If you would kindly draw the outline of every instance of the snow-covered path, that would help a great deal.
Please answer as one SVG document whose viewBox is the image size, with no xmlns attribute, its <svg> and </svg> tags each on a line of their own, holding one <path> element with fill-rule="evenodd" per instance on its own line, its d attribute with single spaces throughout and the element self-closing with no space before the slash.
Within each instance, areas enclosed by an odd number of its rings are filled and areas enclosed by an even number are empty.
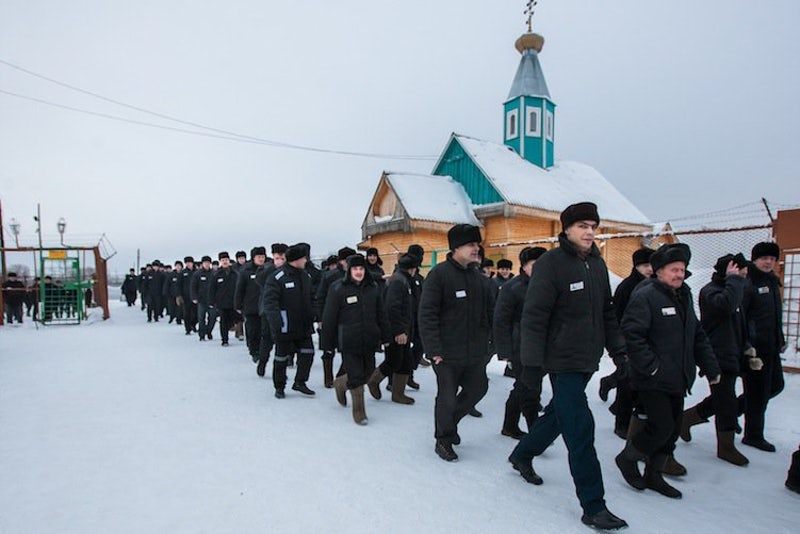
<svg viewBox="0 0 800 534">
<path fill-rule="evenodd" d="M 489 365 L 490 391 L 479 406 L 485 417 L 465 419 L 460 427 L 459 463 L 446 464 L 433 453 L 432 420 L 435 383 L 431 369 L 421 369 L 416 376 L 421 385 L 414 407 L 367 399 L 368 427 L 359 427 L 321 384 L 321 367 L 317 357 L 309 385 L 318 392 L 312 400 L 289 390 L 284 401 L 273 399 L 271 381 L 258 377 L 242 343 L 233 340 L 227 349 L 216 341 L 201 343 L 173 324 L 147 324 L 141 311 L 114 302 L 110 321 L 92 321 L 76 327 L 0 327 L 0 533 L 91 532 L 420 532 L 585 532 L 561 440 L 534 463 L 545 484 L 537 487 L 525 483 L 505 461 L 515 442 L 499 434 L 504 402 L 511 384 L 496 361 Z M 800 527 L 800 497 L 783 488 L 790 455 L 800 441 L 800 375 L 787 375 L 787 390 L 769 406 L 767 435 L 779 449 L 774 455 L 739 446 L 752 462 L 740 469 L 715 458 L 713 424 L 697 426 L 691 444 L 680 443 L 675 456 L 690 469 L 687 478 L 673 482 L 685 495 L 677 502 L 648 491 L 640 494 L 625 484 L 612 461 L 624 443 L 611 432 L 614 421 L 597 395 L 597 374 L 588 390 L 597 423 L 597 449 L 602 465 L 609 509 L 629 522 L 633 532 L 797 532 Z M 707 393 L 706 382 L 698 380 L 691 404 Z"/>
</svg>

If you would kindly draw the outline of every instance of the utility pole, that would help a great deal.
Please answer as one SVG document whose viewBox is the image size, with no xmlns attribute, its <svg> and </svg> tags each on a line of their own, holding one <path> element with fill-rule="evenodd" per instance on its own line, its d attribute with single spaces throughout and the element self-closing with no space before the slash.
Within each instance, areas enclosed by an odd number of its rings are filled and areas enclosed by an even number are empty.
<svg viewBox="0 0 800 534">
<path fill-rule="evenodd" d="M 2 202 L 0 199 L 0 259 L 1 265 L 3 282 L 6 278 L 6 260 L 5 247 L 4 230 L 4 226 L 2 212 Z"/>
</svg>

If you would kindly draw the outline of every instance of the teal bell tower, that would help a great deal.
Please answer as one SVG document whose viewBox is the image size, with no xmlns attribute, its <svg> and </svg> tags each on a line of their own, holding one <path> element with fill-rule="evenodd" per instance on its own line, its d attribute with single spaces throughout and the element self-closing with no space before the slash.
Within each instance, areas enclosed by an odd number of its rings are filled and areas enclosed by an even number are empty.
<svg viewBox="0 0 800 534">
<path fill-rule="evenodd" d="M 544 169 L 552 167 L 554 163 L 554 131 L 555 105 L 551 99 L 538 57 L 544 44 L 544 37 L 532 32 L 528 19 L 529 31 L 516 40 L 515 46 L 522 56 L 508 96 L 504 104 L 504 144 L 512 148 L 523 158 Z"/>
</svg>

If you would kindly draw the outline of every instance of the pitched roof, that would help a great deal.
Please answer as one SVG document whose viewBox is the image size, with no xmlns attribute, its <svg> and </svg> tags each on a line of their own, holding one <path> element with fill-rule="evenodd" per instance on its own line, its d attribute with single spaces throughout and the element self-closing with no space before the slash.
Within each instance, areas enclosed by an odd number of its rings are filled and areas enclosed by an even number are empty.
<svg viewBox="0 0 800 534">
<path fill-rule="evenodd" d="M 434 222 L 480 224 L 474 214 L 472 204 L 463 186 L 448 176 L 438 176 L 423 174 L 387 172 L 385 175 L 390 184 L 410 219 L 433 221 Z"/>
<path fill-rule="evenodd" d="M 538 59 L 538 53 L 533 49 L 526 49 L 523 53 L 507 99 L 511 100 L 520 96 L 538 96 L 550 99 L 550 96 L 541 66 Z"/>
<path fill-rule="evenodd" d="M 649 224 L 648 218 L 596 170 L 588 165 L 570 161 L 557 161 L 556 165 L 547 170 L 543 169 L 519 156 L 513 149 L 505 145 L 454 134 L 453 138 L 459 143 L 507 203 L 558 212 L 574 202 L 591 201 L 597 203 L 601 219 L 638 224 Z"/>
</svg>

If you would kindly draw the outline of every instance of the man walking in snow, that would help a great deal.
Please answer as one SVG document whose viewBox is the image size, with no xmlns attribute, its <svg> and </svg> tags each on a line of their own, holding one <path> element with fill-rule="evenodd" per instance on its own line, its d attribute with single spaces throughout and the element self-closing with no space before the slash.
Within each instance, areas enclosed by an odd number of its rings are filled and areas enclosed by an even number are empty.
<svg viewBox="0 0 800 534">
<path fill-rule="evenodd" d="M 521 320 L 521 343 L 522 377 L 532 374 L 528 368 L 541 368 L 549 374 L 554 396 L 530 431 L 509 456 L 509 460 L 526 481 L 541 485 L 542 479 L 533 471 L 532 458 L 542 454 L 560 434 L 568 449 L 569 464 L 579 501 L 583 510 L 582 523 L 600 529 L 618 529 L 626 527 L 627 523 L 606 509 L 601 469 L 594 446 L 594 421 L 584 389 L 593 373 L 597 371 L 604 347 L 617 359 L 624 358 L 625 346 L 614 311 L 607 268 L 593 239 L 600 221 L 595 203 L 583 202 L 568 206 L 560 215 L 563 230 L 558 237 L 560 246 L 547 252 L 539 258 L 528 287 Z"/>
</svg>

